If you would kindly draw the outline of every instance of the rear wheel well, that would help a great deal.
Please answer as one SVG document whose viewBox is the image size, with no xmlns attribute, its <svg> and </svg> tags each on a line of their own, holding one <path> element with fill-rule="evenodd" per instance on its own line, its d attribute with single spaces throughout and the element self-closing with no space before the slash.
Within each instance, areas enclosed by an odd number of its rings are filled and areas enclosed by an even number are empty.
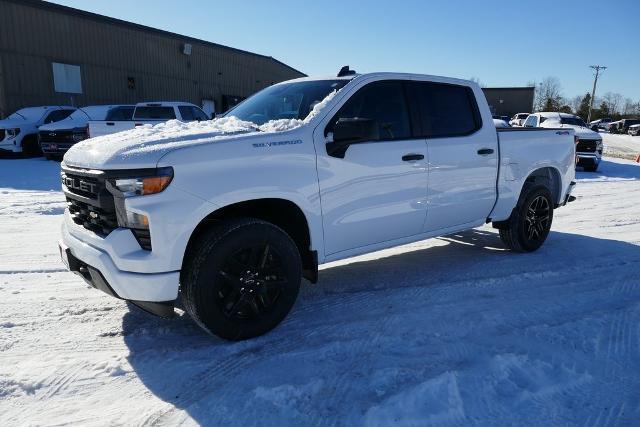
<svg viewBox="0 0 640 427">
<path fill-rule="evenodd" d="M 517 203 L 519 204 L 523 197 L 526 197 L 526 192 L 532 187 L 538 185 L 545 186 L 550 191 L 554 205 L 554 208 L 559 205 L 559 199 L 562 191 L 560 174 L 554 167 L 545 167 L 533 171 L 526 179 L 521 190 Z M 492 224 L 495 229 L 504 229 L 508 227 L 511 215 L 509 219 L 501 221 L 493 221 Z M 513 210 L 517 209 L 516 205 Z"/>
<path fill-rule="evenodd" d="M 310 248 L 311 242 L 309 228 L 306 218 L 302 210 L 294 203 L 288 200 L 273 198 L 259 199 L 241 202 L 226 206 L 210 214 L 201 221 L 193 232 L 189 240 L 183 261 L 184 265 L 194 243 L 203 231 L 230 219 L 251 218 L 260 219 L 275 225 L 285 231 L 295 243 L 299 251 L 302 262 L 303 276 L 313 283 L 317 283 L 318 268 L 317 253 Z"/>
<path fill-rule="evenodd" d="M 554 203 L 558 205 L 562 189 L 561 188 L 561 180 L 560 173 L 554 167 L 544 167 L 546 168 L 541 168 L 534 171 L 528 176 L 523 187 L 523 191 L 528 187 L 535 184 L 543 185 L 547 186 L 552 195 Z"/>
</svg>

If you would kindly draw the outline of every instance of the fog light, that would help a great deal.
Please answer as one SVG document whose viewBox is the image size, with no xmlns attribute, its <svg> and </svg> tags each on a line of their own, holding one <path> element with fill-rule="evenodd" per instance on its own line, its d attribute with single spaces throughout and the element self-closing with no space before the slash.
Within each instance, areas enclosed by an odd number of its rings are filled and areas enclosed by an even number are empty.
<svg viewBox="0 0 640 427">
<path fill-rule="evenodd" d="M 144 229 L 149 229 L 149 221 L 147 216 L 145 215 L 129 211 L 126 211 L 126 224 L 123 226 L 127 228 Z"/>
</svg>

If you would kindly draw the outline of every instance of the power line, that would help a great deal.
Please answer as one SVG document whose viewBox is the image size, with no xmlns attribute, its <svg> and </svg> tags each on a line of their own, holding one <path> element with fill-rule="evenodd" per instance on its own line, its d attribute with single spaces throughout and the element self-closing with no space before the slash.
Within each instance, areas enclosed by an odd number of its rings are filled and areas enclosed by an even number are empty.
<svg viewBox="0 0 640 427">
<path fill-rule="evenodd" d="M 607 68 L 606 66 L 596 65 L 592 65 L 589 67 L 595 70 L 594 77 L 594 81 L 590 102 L 587 123 L 590 123 L 594 100 L 595 99 L 595 95 L 596 87 L 598 79 L 600 72 L 606 70 Z"/>
</svg>

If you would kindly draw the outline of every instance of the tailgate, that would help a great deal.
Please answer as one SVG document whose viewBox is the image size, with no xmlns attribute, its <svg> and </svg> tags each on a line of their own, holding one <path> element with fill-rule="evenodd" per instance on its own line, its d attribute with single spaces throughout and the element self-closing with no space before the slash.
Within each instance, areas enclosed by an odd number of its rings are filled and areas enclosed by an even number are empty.
<svg viewBox="0 0 640 427">
<path fill-rule="evenodd" d="M 89 136 L 92 138 L 100 136 L 107 135 L 127 130 L 133 129 L 135 126 L 135 121 L 89 121 Z"/>
</svg>

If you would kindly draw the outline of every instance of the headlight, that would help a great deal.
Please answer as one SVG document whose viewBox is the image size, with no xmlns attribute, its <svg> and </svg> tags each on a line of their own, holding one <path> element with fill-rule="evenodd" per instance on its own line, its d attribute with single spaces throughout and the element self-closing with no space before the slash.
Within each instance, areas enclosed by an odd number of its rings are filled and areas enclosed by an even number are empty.
<svg viewBox="0 0 640 427">
<path fill-rule="evenodd" d="M 75 142 L 79 142 L 87 138 L 87 136 L 83 133 L 74 133 L 72 136 L 73 141 Z"/>
<path fill-rule="evenodd" d="M 170 183 L 173 177 L 173 170 L 170 166 L 165 168 L 158 168 L 153 176 L 146 176 L 134 178 L 123 178 L 115 179 L 112 186 L 121 194 L 116 194 L 116 196 L 127 198 L 128 197 L 143 196 L 162 192 Z"/>
<path fill-rule="evenodd" d="M 21 129 L 19 128 L 13 128 L 11 129 L 7 129 L 6 132 L 8 136 L 8 139 L 14 138 L 20 133 Z"/>
</svg>

